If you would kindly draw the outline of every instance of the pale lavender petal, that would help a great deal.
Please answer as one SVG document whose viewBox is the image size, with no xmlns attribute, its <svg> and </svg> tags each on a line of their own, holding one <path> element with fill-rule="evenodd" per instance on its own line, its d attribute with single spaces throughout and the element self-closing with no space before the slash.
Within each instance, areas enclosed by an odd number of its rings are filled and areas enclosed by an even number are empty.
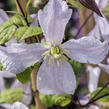
<svg viewBox="0 0 109 109">
<path fill-rule="evenodd" d="M 106 64 L 99 64 L 99 67 L 109 74 L 109 64 L 105 65 Z"/>
<path fill-rule="evenodd" d="M 9 41 L 4 44 L 7 46 L 9 46 L 13 43 L 17 43 L 17 40 L 14 36 L 13 38 L 9 40 Z"/>
<path fill-rule="evenodd" d="M 93 37 L 99 39 L 100 41 L 102 37 L 101 36 L 100 29 L 99 31 L 99 26 L 98 25 L 94 25 L 96 26 L 90 31 L 88 35 L 89 37 Z"/>
<path fill-rule="evenodd" d="M 107 62 L 109 65 L 109 58 L 107 58 Z"/>
<path fill-rule="evenodd" d="M 95 14 L 94 17 L 95 17 L 96 25 L 94 29 L 92 30 L 96 29 L 96 30 L 91 32 L 96 34 L 93 35 L 97 37 L 99 36 L 101 40 L 102 39 L 107 40 L 109 41 L 109 23 L 105 16 L 102 18 Z M 103 10 L 107 4 L 108 2 L 108 0 L 95 0 L 99 7 L 99 9 Z M 98 36 L 97 35 L 98 32 Z M 96 27 L 97 27 L 98 28 L 96 28 Z"/>
<path fill-rule="evenodd" d="M 98 85 L 99 78 L 100 74 L 100 70 L 101 71 L 99 67 L 97 67 L 87 66 L 87 70 L 89 73 L 89 77 L 88 88 L 90 92 L 90 93 L 97 89 Z"/>
<path fill-rule="evenodd" d="M 98 26 L 99 30 L 99 32 L 104 40 L 108 40 L 109 42 L 109 24 L 108 20 L 104 17 L 105 18 L 98 17 L 100 16 L 95 15 L 96 25 Z M 97 30 L 96 32 L 98 32 Z"/>
<path fill-rule="evenodd" d="M 16 75 L 10 72 L 6 71 L 0 71 L 0 77 L 7 78 L 12 78 L 16 76 Z"/>
<path fill-rule="evenodd" d="M 71 16 L 72 12 L 72 10 L 70 9 L 68 9 L 68 7 L 65 1 L 59 0 L 49 0 L 48 4 L 45 6 L 44 10 L 40 10 L 38 13 L 38 16 L 39 22 L 46 38 L 46 40 L 52 43 L 59 43 L 59 44 L 61 43 L 63 38 L 66 25 L 68 22 Z"/>
<path fill-rule="evenodd" d="M 26 44 L 20 44 L 14 43 L 8 47 L 6 47 L 0 46 L 0 60 L 3 66 L 6 70 L 7 71 L 11 72 L 15 74 L 17 74 L 24 71 L 26 68 L 31 66 L 38 61 L 40 61 L 41 57 L 42 59 L 42 54 L 44 53 L 46 49 L 41 46 L 41 44 L 28 44 L 30 45 Z"/>
<path fill-rule="evenodd" d="M 89 95 L 87 96 L 86 96 L 83 98 L 79 100 L 81 104 L 82 105 L 86 105 L 89 101 L 89 97 L 90 99 Z M 85 109 L 101 109 L 96 105 L 91 105 L 88 107 L 82 108 Z"/>
<path fill-rule="evenodd" d="M 54 65 L 53 65 L 47 61 L 49 61 L 47 58 L 41 66 L 38 73 L 37 84 L 38 89 L 40 93 L 45 94 L 66 94 L 64 93 L 70 94 L 74 94 L 76 86 L 76 81 L 74 73 L 72 68 L 68 62 L 66 61 L 62 61 L 62 64 L 61 62 L 59 66 L 55 60 Z"/>
<path fill-rule="evenodd" d="M 31 16 L 33 19 L 34 20 L 30 26 L 36 27 L 37 25 L 38 27 L 38 14 L 32 14 Z"/>
<path fill-rule="evenodd" d="M 5 104 L 7 103 L 3 104 L 0 104 L 0 106 L 4 108 L 2 109 L 10 109 L 11 108 L 11 104 Z M 0 108 L 1 109 L 3 108 Z"/>
<path fill-rule="evenodd" d="M 5 11 L 1 9 L 0 10 L 0 25 L 5 21 L 9 19 L 9 18 Z"/>
<path fill-rule="evenodd" d="M 23 88 L 24 92 L 24 96 L 22 102 L 26 104 L 27 105 L 29 105 L 31 103 L 32 99 L 32 94 L 31 90 L 30 83 L 25 84 L 25 85 L 20 83 L 18 80 L 16 80 L 11 87 L 11 89 L 22 88 Z"/>
<path fill-rule="evenodd" d="M 30 109 L 28 107 L 20 102 L 15 102 L 11 107 L 11 109 Z"/>
<path fill-rule="evenodd" d="M 95 0 L 95 1 L 97 4 L 99 8 L 99 9 L 103 10 L 107 4 L 108 4 L 109 0 Z"/>
<path fill-rule="evenodd" d="M 5 88 L 5 83 L 3 78 L 1 76 L 0 78 L 0 94 Z"/>
<path fill-rule="evenodd" d="M 83 38 L 76 40 L 74 39 L 70 40 L 63 44 L 63 46 L 67 51 L 67 56 L 68 56 L 72 59 L 73 59 L 82 63 L 88 63 L 97 64 L 101 62 L 105 57 L 108 53 L 108 45 L 107 41 L 103 42 L 100 42 L 99 40 L 92 37 L 83 37 Z"/>
<path fill-rule="evenodd" d="M 11 44 L 13 43 L 17 43 L 17 38 L 13 37 L 9 40 L 9 41 L 4 44 L 7 46 L 13 45 Z M 21 40 L 20 43 L 25 43 L 25 40 Z"/>
<path fill-rule="evenodd" d="M 81 99 L 80 100 L 81 105 L 86 105 L 89 101 L 89 97 L 86 96 Z"/>
<path fill-rule="evenodd" d="M 24 96 L 22 100 L 22 102 L 26 104 L 26 105 L 30 105 L 32 101 L 32 93 L 28 93 L 24 94 Z M 25 90 L 26 90 L 26 89 L 25 88 Z"/>
<path fill-rule="evenodd" d="M 101 109 L 96 105 L 92 105 L 87 109 Z"/>
</svg>

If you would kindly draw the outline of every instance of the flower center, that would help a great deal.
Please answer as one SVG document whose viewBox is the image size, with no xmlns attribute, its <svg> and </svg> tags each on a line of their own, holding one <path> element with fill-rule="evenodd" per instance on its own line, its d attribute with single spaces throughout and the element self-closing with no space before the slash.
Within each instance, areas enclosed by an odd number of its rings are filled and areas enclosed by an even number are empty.
<svg viewBox="0 0 109 109">
<path fill-rule="evenodd" d="M 50 50 L 50 55 L 51 55 L 56 58 L 59 58 L 61 55 L 61 51 L 59 47 L 57 46 L 52 46 Z"/>
<path fill-rule="evenodd" d="M 55 45 L 57 44 L 52 45 L 48 42 L 44 42 L 43 45 L 43 47 L 49 49 L 43 53 L 44 59 L 46 59 L 49 55 L 49 62 L 47 62 L 53 65 L 54 65 L 54 61 L 55 61 L 59 64 L 57 65 L 60 65 L 62 60 L 66 60 L 66 57 L 62 54 L 67 54 L 67 50 L 62 47 L 61 45 L 59 46 Z"/>
</svg>

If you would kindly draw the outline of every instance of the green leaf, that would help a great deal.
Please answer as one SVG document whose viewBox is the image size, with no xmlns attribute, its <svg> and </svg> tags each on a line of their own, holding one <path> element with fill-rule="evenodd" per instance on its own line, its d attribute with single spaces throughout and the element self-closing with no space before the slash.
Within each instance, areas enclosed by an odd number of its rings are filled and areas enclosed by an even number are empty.
<svg viewBox="0 0 109 109">
<path fill-rule="evenodd" d="M 23 91 L 24 93 L 23 89 L 11 89 L 7 90 L 4 90 L 0 95 L 0 103 L 8 103 L 12 104 L 17 101 L 21 101 L 23 98 Z"/>
<path fill-rule="evenodd" d="M 24 18 L 21 14 L 17 14 L 15 15 L 10 19 L 9 20 L 10 23 L 12 24 L 16 24 L 18 26 L 26 26 L 27 24 Z"/>
<path fill-rule="evenodd" d="M 0 69 L 1 71 L 4 70 L 2 63 L 0 61 Z"/>
<path fill-rule="evenodd" d="M 68 0 L 66 1 L 74 7 L 78 8 L 82 8 L 83 6 L 77 1 L 79 0 Z"/>
<path fill-rule="evenodd" d="M 71 95 L 65 95 L 57 94 L 53 96 L 52 97 L 52 101 L 53 101 L 55 105 L 64 106 L 68 105 L 71 101 Z"/>
<path fill-rule="evenodd" d="M 37 109 L 35 105 L 31 105 L 30 108 L 31 109 Z"/>
<path fill-rule="evenodd" d="M 34 36 L 36 36 L 42 33 L 42 31 L 40 27 L 29 27 L 25 26 L 27 27 L 22 27 L 17 30 L 15 36 L 16 34 L 16 36 L 18 40 L 19 41 L 23 39 L 28 38 Z"/>
<path fill-rule="evenodd" d="M 102 96 L 106 94 L 109 94 L 109 84 L 108 87 L 107 87 L 94 98 L 95 99 Z M 100 91 L 102 88 L 103 87 L 101 87 L 97 88 L 94 92 L 91 93 L 90 98 L 93 98 L 95 96 L 93 95 L 97 95 L 95 94 Z M 102 98 L 97 101 L 98 102 L 109 102 L 109 96 L 106 96 Z"/>
<path fill-rule="evenodd" d="M 71 60 L 69 61 L 71 65 L 72 66 L 75 73 L 77 76 L 80 72 L 82 67 L 82 64 L 74 60 Z"/>
<path fill-rule="evenodd" d="M 55 104 L 52 102 L 52 95 L 46 95 L 40 94 L 39 96 L 42 103 L 47 107 L 51 107 Z"/>
<path fill-rule="evenodd" d="M 23 72 L 19 74 L 16 75 L 17 79 L 23 84 L 25 84 L 30 81 L 30 75 L 32 71 L 32 68 L 30 67 L 28 68 Z"/>
<path fill-rule="evenodd" d="M 30 15 L 29 16 L 28 14 L 27 19 L 30 25 L 34 20 Z"/>
<path fill-rule="evenodd" d="M 27 25 L 25 19 L 21 16 L 23 15 L 17 14 L 16 15 L 12 17 L 1 25 L 0 26 L 0 44 L 4 44 L 5 43 L 13 37 L 14 37 L 15 31 L 16 33 L 17 28 L 16 26 L 18 26 L 18 27 L 21 26 L 26 26 Z M 31 23 L 32 21 L 32 20 L 29 16 L 28 21 L 29 19 Z"/>
<path fill-rule="evenodd" d="M 1 32 L 0 33 L 0 44 L 4 44 L 5 43 L 9 40 L 14 36 L 16 30 L 16 26 L 12 25 L 10 26 L 9 26 L 6 28 Z"/>
<path fill-rule="evenodd" d="M 25 19 L 19 14 L 17 14 L 15 15 L 5 22 L 0 26 L 0 33 L 4 30 L 6 29 L 4 28 L 8 28 L 8 27 L 13 25 L 22 26 L 26 26 L 27 25 Z"/>
<path fill-rule="evenodd" d="M 64 106 L 68 105 L 71 101 L 71 95 L 63 95 L 59 94 L 51 95 L 46 95 L 40 94 L 40 98 L 42 103 L 47 107 L 51 107 L 55 105 Z"/>
</svg>

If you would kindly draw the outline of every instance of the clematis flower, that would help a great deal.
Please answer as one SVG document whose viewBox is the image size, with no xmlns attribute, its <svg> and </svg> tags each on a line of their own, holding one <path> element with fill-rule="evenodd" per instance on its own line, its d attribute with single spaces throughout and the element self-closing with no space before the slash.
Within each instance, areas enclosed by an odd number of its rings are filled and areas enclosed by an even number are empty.
<svg viewBox="0 0 109 109">
<path fill-rule="evenodd" d="M 29 44 L 30 45 L 22 43 L 20 44 L 16 43 L 10 45 L 6 47 L 0 46 L 0 60 L 6 70 L 11 72 L 15 74 L 17 74 L 24 71 L 27 67 L 31 66 L 35 63 L 43 59 L 44 61 L 41 66 L 38 72 L 37 81 L 37 87 L 40 92 L 40 93 L 47 94 L 66 93 L 70 94 L 74 94 L 74 93 L 76 86 L 76 79 L 73 70 L 71 66 L 68 62 L 66 56 L 71 58 L 82 63 L 88 63 L 97 64 L 101 62 L 105 57 L 108 51 L 108 45 L 106 41 L 104 42 L 100 42 L 99 40 L 92 37 L 84 37 L 77 40 L 73 39 L 66 42 L 62 44 L 62 40 L 63 38 L 66 25 L 71 17 L 72 11 L 73 10 L 69 9 L 65 1 L 59 0 L 50 0 L 43 10 L 38 11 L 38 19 L 46 39 L 46 42 L 43 43 Z"/>
<path fill-rule="evenodd" d="M 104 18 L 97 16 L 99 15 L 94 14 L 96 24 L 92 31 L 88 34 L 92 36 L 93 36 L 99 39 L 101 39 L 108 40 L 109 42 L 109 23 L 105 16 L 102 17 Z M 109 1 L 107 0 L 95 0 L 100 10 L 103 11 L 103 10 L 108 3 Z"/>
</svg>

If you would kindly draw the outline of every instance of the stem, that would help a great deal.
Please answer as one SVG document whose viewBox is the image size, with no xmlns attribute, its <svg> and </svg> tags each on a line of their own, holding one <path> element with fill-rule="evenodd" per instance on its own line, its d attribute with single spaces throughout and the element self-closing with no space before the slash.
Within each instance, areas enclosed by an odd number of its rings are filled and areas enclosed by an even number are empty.
<svg viewBox="0 0 109 109">
<path fill-rule="evenodd" d="M 105 98 L 103 97 L 109 96 L 109 93 L 108 93 L 106 94 L 105 94 L 95 99 L 92 100 L 94 101 L 89 102 L 89 104 L 94 103 L 94 102 L 99 100 L 100 99 Z"/>
<path fill-rule="evenodd" d="M 24 0 L 22 1 L 24 2 L 17 0 L 16 1 L 18 8 L 18 12 L 19 10 L 22 14 L 27 24 L 28 27 L 29 25 L 27 18 L 27 12 L 25 12 L 25 8 L 26 4 L 27 1 L 25 0 L 25 3 Z M 22 2 L 22 6 L 21 4 Z"/>
<path fill-rule="evenodd" d="M 39 93 L 37 89 L 37 73 L 39 69 L 40 66 L 39 65 L 35 65 L 33 71 L 31 73 L 31 80 L 32 88 L 34 95 L 35 102 L 36 104 L 36 108 L 39 109 L 47 109 L 41 102 L 39 98 Z"/>
<path fill-rule="evenodd" d="M 91 98 L 87 104 L 83 105 L 80 104 L 79 106 L 83 108 L 84 107 L 86 107 L 90 105 L 91 104 L 92 104 L 100 99 L 105 98 L 103 97 L 109 96 L 109 93 L 103 95 L 96 98 L 96 96 L 102 92 L 109 84 L 109 81 L 101 90 L 97 92 L 93 98 Z"/>
<path fill-rule="evenodd" d="M 82 29 L 82 32 L 83 36 L 86 36 L 93 28 L 95 24 L 94 18 L 92 14 L 90 17 L 91 18 L 86 21 L 88 22 L 85 21 L 88 16 L 92 13 L 91 11 L 84 7 L 80 9 L 79 8 L 79 13 L 81 24 L 84 24 L 81 29 Z M 86 22 L 85 24 L 83 23 Z"/>
<path fill-rule="evenodd" d="M 86 18 L 84 22 L 79 29 L 76 35 L 74 36 L 77 37 L 79 35 L 82 29 L 87 23 L 92 16 L 93 15 L 93 11 L 91 14 L 90 12 L 90 15 Z"/>
<path fill-rule="evenodd" d="M 91 98 L 89 102 L 93 101 L 93 99 L 95 99 L 97 95 L 101 93 L 109 84 L 109 81 L 108 83 L 104 85 L 102 89 L 97 92 L 94 96 L 94 97 Z"/>
<path fill-rule="evenodd" d="M 26 11 L 25 12 L 26 3 L 27 5 L 27 0 L 16 0 L 17 8 L 18 12 L 21 12 L 26 22 L 28 27 L 30 26 L 28 21 L 27 18 L 27 13 L 30 13 Z M 25 42 L 28 44 L 36 42 L 36 38 L 34 36 L 26 39 L 25 38 Z"/>
<path fill-rule="evenodd" d="M 92 101 L 90 101 L 85 105 L 84 105 L 79 106 L 83 108 L 88 106 L 91 104 L 92 104 L 97 101 L 107 96 L 109 96 L 109 93 L 108 93 L 106 94 L 105 94 L 97 98 Z"/>
<path fill-rule="evenodd" d="M 99 91 L 98 91 L 92 99 L 90 99 L 88 103 L 84 105 L 81 104 L 77 96 L 77 102 L 76 102 L 71 99 L 72 103 L 78 107 L 78 109 L 85 108 L 83 107 L 88 107 L 90 105 L 103 98 L 107 96 L 109 96 L 109 93 L 103 95 L 96 98 L 96 96 L 104 90 L 109 84 L 109 82 Z"/>
</svg>

